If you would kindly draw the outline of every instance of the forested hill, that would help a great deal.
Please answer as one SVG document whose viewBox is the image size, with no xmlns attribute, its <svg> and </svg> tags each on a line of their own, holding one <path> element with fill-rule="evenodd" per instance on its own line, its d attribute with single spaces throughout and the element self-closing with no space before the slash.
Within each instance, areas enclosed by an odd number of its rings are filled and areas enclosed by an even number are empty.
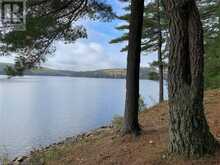
<svg viewBox="0 0 220 165">
<path fill-rule="evenodd" d="M 46 68 L 43 68 L 39 69 L 34 69 L 30 71 L 27 71 L 23 74 L 27 75 L 31 75 L 50 76 L 58 76 L 77 77 L 81 77 L 100 78 L 117 78 L 115 79 L 125 78 L 126 76 L 126 70 L 124 69 L 107 69 L 92 71 L 73 71 L 61 70 L 57 70 Z M 150 68 L 141 68 L 140 74 L 140 78 L 143 79 L 151 79 L 156 80 L 158 79 L 158 75 L 156 71 L 154 69 Z M 7 65 L 11 66 L 11 64 L 4 63 L 0 63 L 0 73 L 1 75 L 5 75 L 4 69 Z"/>
</svg>

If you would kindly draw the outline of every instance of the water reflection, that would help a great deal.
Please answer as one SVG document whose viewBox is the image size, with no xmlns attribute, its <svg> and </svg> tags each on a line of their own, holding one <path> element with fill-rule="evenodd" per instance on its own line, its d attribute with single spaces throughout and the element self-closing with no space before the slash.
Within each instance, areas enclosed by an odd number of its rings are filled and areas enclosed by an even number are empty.
<svg viewBox="0 0 220 165">
<path fill-rule="evenodd" d="M 103 125 L 109 123 L 114 115 L 122 115 L 124 110 L 125 90 L 125 80 L 103 79 L 71 78 L 65 77 L 23 77 L 25 78 L 5 79 L 0 79 L 0 146 L 5 146 L 10 156 L 17 156 L 41 145 L 44 146 L 63 139 L 66 137 L 78 134 Z M 151 105 L 158 100 L 158 82 L 145 80 L 140 82 L 141 84 L 140 90 L 145 99 L 146 104 L 150 106 Z"/>
</svg>

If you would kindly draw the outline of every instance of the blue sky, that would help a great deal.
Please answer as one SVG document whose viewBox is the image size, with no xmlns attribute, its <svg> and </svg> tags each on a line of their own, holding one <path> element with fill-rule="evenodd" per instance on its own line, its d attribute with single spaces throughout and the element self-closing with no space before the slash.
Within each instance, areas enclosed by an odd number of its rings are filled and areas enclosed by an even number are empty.
<svg viewBox="0 0 220 165">
<path fill-rule="evenodd" d="M 119 20 L 114 20 L 111 22 L 105 22 L 86 20 L 81 20 L 76 24 L 82 24 L 86 27 L 88 34 L 88 39 L 81 39 L 72 44 L 65 45 L 64 43 L 60 42 L 55 43 L 56 47 L 56 51 L 54 56 L 48 58 L 44 66 L 50 67 L 55 69 L 74 70 L 92 70 L 110 68 L 126 68 L 126 60 L 127 58 L 126 53 L 121 53 L 120 50 L 127 43 L 119 44 L 109 44 L 109 41 L 121 35 L 122 33 L 115 29 L 116 26 L 123 24 L 123 22 Z M 106 0 L 106 2 L 111 4 L 115 12 L 119 15 L 123 14 L 123 8 L 126 4 L 122 3 L 117 0 Z M 152 54 L 147 56 L 142 56 L 141 65 L 146 66 L 156 57 Z M 5 62 L 10 62 L 12 61 L 10 57 L 0 57 L 0 61 Z"/>
</svg>

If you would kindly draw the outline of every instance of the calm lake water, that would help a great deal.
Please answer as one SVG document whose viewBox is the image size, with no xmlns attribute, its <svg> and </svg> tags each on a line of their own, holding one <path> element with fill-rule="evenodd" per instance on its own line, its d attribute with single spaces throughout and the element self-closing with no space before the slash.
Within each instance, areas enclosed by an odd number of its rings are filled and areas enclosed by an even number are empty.
<svg viewBox="0 0 220 165">
<path fill-rule="evenodd" d="M 0 155 L 8 153 L 11 158 L 24 154 L 35 148 L 48 145 L 62 140 L 67 137 L 79 134 L 87 131 L 110 123 L 112 119 L 115 115 L 123 115 L 125 96 L 125 80 L 107 79 L 78 78 L 62 77 L 34 77 L 28 76 L 21 78 L 14 78 L 9 80 L 2 77 L 0 77 Z M 146 105 L 151 106 L 157 103 L 158 97 L 158 83 L 154 81 L 142 80 L 140 93 L 144 96 Z"/>
</svg>

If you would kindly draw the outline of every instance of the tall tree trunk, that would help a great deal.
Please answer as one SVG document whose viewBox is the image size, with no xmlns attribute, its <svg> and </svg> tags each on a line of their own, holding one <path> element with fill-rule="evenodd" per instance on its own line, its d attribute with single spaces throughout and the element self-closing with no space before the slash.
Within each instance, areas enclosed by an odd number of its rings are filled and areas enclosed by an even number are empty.
<svg viewBox="0 0 220 165">
<path fill-rule="evenodd" d="M 163 80 L 164 82 L 163 73 L 163 67 L 162 50 L 162 31 L 161 24 L 160 7 L 160 0 L 157 0 L 157 16 L 158 32 L 158 59 L 159 75 L 159 101 L 160 103 L 164 101 L 164 87 Z"/>
<path fill-rule="evenodd" d="M 140 64 L 141 42 L 142 35 L 143 19 L 144 4 L 144 0 L 131 0 L 131 9 L 129 39 L 129 44 L 127 62 L 127 66 L 126 93 L 126 101 L 124 119 L 124 123 L 123 132 L 124 134 L 131 133 L 137 135 L 140 133 L 140 129 L 138 121 L 138 112 L 139 106 L 138 108 L 139 96 L 139 78 Z"/>
<path fill-rule="evenodd" d="M 169 130 L 169 151 L 183 156 L 192 157 L 200 157 L 208 153 L 213 153 L 216 148 L 216 141 L 210 132 L 204 112 L 203 101 L 203 95 L 204 91 L 203 87 L 204 83 L 203 77 L 204 59 L 203 31 L 199 13 L 195 0 L 164 0 L 164 3 L 166 11 L 170 20 L 170 35 L 171 39 L 170 44 L 169 67 L 169 75 L 168 79 L 169 83 L 169 119 L 170 123 Z"/>
</svg>

